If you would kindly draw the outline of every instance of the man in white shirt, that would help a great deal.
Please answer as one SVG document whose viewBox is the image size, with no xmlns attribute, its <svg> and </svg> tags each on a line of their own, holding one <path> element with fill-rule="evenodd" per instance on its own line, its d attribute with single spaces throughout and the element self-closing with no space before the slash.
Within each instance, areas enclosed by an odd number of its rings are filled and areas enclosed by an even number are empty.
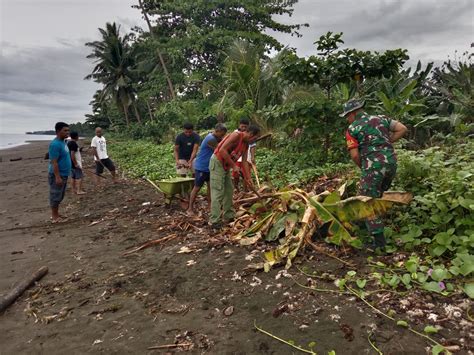
<svg viewBox="0 0 474 355">
<path fill-rule="evenodd" d="M 106 139 L 102 134 L 102 128 L 98 127 L 95 130 L 96 136 L 91 140 L 91 145 L 93 152 L 94 160 L 96 164 L 96 183 L 99 184 L 99 178 L 104 171 L 104 167 L 108 169 L 112 175 L 113 181 L 116 182 L 116 169 L 113 162 L 109 157 L 107 153 L 106 143 Z"/>
</svg>

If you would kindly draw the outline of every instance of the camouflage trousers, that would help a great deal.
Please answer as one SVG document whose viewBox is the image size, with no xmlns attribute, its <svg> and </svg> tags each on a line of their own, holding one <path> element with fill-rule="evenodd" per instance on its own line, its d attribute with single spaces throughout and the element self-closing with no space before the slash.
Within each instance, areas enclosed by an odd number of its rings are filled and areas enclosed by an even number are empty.
<svg viewBox="0 0 474 355">
<path fill-rule="evenodd" d="M 372 169 L 362 170 L 360 182 L 359 193 L 360 195 L 378 198 L 382 197 L 383 193 L 389 189 L 395 176 L 397 168 L 397 164 L 385 164 L 376 169 Z M 366 227 L 371 235 L 383 233 L 384 229 L 384 225 L 382 219 L 376 216 L 375 218 L 366 220 Z"/>
</svg>

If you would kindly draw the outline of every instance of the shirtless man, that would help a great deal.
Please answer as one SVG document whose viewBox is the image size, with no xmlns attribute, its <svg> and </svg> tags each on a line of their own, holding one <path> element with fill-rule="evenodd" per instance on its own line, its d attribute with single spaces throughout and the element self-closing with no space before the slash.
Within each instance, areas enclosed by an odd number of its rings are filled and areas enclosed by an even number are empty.
<svg viewBox="0 0 474 355">
<path fill-rule="evenodd" d="M 260 128 L 251 124 L 245 132 L 234 132 L 223 139 L 216 148 L 211 158 L 209 167 L 210 173 L 211 199 L 211 205 L 210 224 L 216 229 L 221 228 L 221 214 L 222 216 L 222 222 L 226 223 L 230 221 L 234 218 L 234 213 L 232 197 L 233 197 L 233 187 L 231 174 L 231 170 L 238 173 L 242 170 L 243 176 L 246 183 L 252 190 L 255 190 L 252 182 L 247 158 L 248 146 L 256 141 L 260 134 Z M 242 169 L 236 163 L 240 157 L 242 157 Z"/>
</svg>

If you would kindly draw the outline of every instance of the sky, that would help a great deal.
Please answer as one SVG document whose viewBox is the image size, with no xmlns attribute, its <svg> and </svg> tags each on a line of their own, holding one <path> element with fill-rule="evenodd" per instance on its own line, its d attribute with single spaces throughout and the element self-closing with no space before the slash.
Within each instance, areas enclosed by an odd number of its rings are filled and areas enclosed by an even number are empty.
<svg viewBox="0 0 474 355">
<path fill-rule="evenodd" d="M 118 22 L 124 31 L 129 31 L 135 25 L 146 27 L 137 10 L 130 7 L 136 0 L 0 0 L 0 133 L 22 133 L 26 131 L 52 129 L 56 121 L 76 122 L 85 120 L 84 115 L 90 112 L 89 102 L 98 86 L 94 82 L 82 80 L 94 68 L 91 60 L 87 59 L 88 49 L 84 43 L 98 39 L 98 28 L 104 26 L 106 22 Z M 299 0 L 292 17 L 283 17 L 278 20 L 285 23 L 308 23 L 309 27 L 301 30 L 303 37 L 297 38 L 278 33 L 272 34 L 284 44 L 296 48 L 299 55 L 307 56 L 315 53 L 314 41 L 327 31 L 344 32 L 345 47 L 382 51 L 387 49 L 406 48 L 409 52 L 411 65 L 420 59 L 424 64 L 430 61 L 440 64 L 449 57 L 468 50 L 473 39 L 474 0 Z"/>
</svg>

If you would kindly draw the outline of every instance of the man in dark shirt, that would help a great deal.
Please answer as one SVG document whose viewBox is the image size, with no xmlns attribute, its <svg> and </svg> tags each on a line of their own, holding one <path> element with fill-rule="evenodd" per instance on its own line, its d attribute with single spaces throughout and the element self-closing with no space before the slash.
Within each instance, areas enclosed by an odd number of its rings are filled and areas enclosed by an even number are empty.
<svg viewBox="0 0 474 355">
<path fill-rule="evenodd" d="M 72 188 L 74 193 L 78 195 L 82 195 L 86 193 L 82 190 L 82 180 L 83 176 L 82 165 L 82 161 L 80 149 L 77 143 L 79 139 L 79 136 L 77 132 L 71 132 L 70 135 L 71 140 L 67 141 L 67 145 L 69 149 L 71 157 L 72 169 L 71 173 L 72 181 Z"/>
<path fill-rule="evenodd" d="M 176 137 L 175 143 L 174 154 L 175 159 L 176 163 L 177 174 L 183 177 L 187 176 L 191 172 L 193 161 L 197 154 L 199 147 L 200 142 L 200 138 L 198 134 L 193 131 L 193 125 L 190 123 L 185 123 L 183 126 L 184 131 Z"/>
</svg>

